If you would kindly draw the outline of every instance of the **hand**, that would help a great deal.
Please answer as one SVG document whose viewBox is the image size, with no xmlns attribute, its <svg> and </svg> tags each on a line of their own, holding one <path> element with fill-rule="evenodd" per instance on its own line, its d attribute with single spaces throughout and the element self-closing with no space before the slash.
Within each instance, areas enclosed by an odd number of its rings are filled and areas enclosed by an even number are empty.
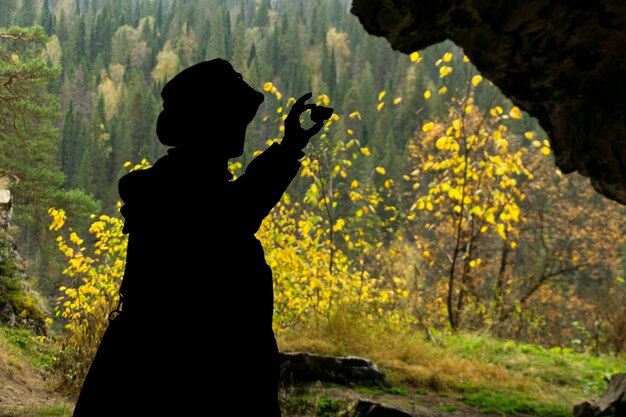
<svg viewBox="0 0 626 417">
<path fill-rule="evenodd" d="M 307 104 L 306 101 L 311 98 L 312 94 L 313 93 L 309 92 L 300 97 L 293 105 L 285 121 L 285 136 L 282 142 L 284 145 L 298 149 L 303 149 L 308 143 L 311 137 L 318 133 L 324 125 L 324 120 L 317 121 L 313 126 L 308 129 L 303 129 L 300 123 L 300 115 L 307 110 L 311 110 L 322 106 L 317 106 L 314 104 Z"/>
</svg>

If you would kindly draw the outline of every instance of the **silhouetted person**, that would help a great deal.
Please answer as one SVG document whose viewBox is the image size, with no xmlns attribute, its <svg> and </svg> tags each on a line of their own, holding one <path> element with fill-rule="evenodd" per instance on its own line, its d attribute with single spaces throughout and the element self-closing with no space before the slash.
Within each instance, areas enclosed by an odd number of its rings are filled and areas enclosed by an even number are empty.
<svg viewBox="0 0 626 417">
<path fill-rule="evenodd" d="M 127 261 L 121 292 L 123 299 L 122 311 L 110 323 L 85 381 L 73 416 L 279 416 L 278 395 L 278 351 L 272 328 L 273 296 L 272 271 L 265 261 L 262 245 L 254 235 L 298 172 L 304 147 L 312 136 L 319 132 L 332 110 L 305 103 L 312 95 L 307 93 L 295 102 L 285 122 L 285 137 L 251 161 L 243 175 L 234 180 L 227 169 L 228 159 L 242 156 L 246 130 L 264 99 L 263 94 L 250 87 L 226 60 L 216 59 L 197 64 L 182 71 L 166 84 L 162 90 L 163 108 L 156 123 L 159 140 L 172 148 L 149 169 L 132 172 L 119 179 L 119 192 L 124 203 L 121 212 L 125 219 L 124 232 L 129 234 Z M 300 114 L 311 108 L 315 124 L 307 130 L 300 126 Z"/>
</svg>

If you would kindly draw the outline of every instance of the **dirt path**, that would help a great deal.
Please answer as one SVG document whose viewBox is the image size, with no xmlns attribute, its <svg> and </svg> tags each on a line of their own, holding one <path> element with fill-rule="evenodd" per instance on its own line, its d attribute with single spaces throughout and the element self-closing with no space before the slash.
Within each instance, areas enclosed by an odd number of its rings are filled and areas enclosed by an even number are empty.
<svg viewBox="0 0 626 417">
<path fill-rule="evenodd" d="M 51 416 L 69 416 L 71 412 L 72 402 L 58 393 L 54 391 L 52 381 L 47 381 L 45 377 L 7 352 L 0 350 L 0 417 L 38 417 L 42 415 Z"/>
</svg>

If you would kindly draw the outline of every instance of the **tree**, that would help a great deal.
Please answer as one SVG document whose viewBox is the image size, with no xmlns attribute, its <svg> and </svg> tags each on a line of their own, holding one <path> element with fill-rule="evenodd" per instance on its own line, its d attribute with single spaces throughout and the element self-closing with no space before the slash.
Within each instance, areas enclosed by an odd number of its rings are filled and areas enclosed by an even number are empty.
<svg viewBox="0 0 626 417">
<path fill-rule="evenodd" d="M 255 14 L 254 18 L 254 22 L 253 26 L 260 27 L 266 27 L 269 23 L 269 12 L 271 8 L 271 4 L 270 0 L 262 0 L 258 10 Z"/>
<path fill-rule="evenodd" d="M 33 25 L 37 23 L 37 9 L 36 0 L 22 0 L 22 6 L 19 15 L 19 25 L 24 26 L 29 26 Z"/>
<path fill-rule="evenodd" d="M 58 130 L 54 127 L 59 117 L 57 99 L 47 91 L 49 82 L 58 76 L 59 68 L 50 66 L 41 58 L 40 51 L 47 38 L 42 27 L 37 26 L 30 28 L 13 27 L 0 33 L 0 135 L 0 178 L 8 184 L 14 195 L 17 224 L 34 226 L 22 231 L 31 235 L 38 244 L 42 244 L 47 228 L 47 207 L 54 205 L 64 205 L 72 215 L 83 215 L 99 208 L 94 200 L 84 193 L 74 190 L 67 192 L 62 188 L 65 178 L 56 160 L 58 153 Z"/>
<path fill-rule="evenodd" d="M 49 0 L 44 0 L 40 20 L 40 24 L 43 28 L 45 32 L 48 36 L 51 36 L 54 28 L 54 18 L 51 14 L 49 4 Z"/>
<path fill-rule="evenodd" d="M 0 4 L 0 28 L 5 28 L 9 26 L 13 23 L 13 19 L 12 19 L 16 9 L 16 0 L 3 0 Z"/>
</svg>

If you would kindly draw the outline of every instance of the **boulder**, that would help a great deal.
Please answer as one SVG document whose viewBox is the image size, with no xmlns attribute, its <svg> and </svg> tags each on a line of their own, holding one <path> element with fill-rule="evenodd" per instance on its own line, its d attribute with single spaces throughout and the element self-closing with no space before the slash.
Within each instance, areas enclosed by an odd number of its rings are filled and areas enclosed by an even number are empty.
<svg viewBox="0 0 626 417">
<path fill-rule="evenodd" d="M 320 355 L 304 352 L 280 352 L 280 360 L 281 380 L 295 382 L 313 382 L 317 381 L 330 382 L 346 385 L 375 386 L 389 386 L 383 374 L 370 360 L 351 356 L 341 357 Z"/>
</svg>

